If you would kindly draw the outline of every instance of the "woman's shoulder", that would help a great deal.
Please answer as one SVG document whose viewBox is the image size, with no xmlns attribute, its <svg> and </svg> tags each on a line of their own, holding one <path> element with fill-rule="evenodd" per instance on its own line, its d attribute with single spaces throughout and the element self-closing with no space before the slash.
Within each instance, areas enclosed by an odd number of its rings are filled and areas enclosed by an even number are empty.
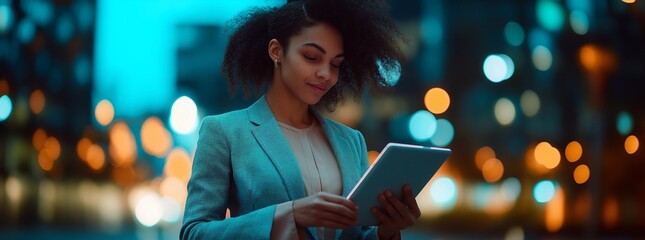
<svg viewBox="0 0 645 240">
<path fill-rule="evenodd" d="M 237 126 L 244 121 L 248 121 L 248 118 L 244 111 L 247 109 L 239 109 L 241 110 L 236 110 L 219 114 L 209 115 L 203 118 L 201 125 L 201 128 L 217 128 L 224 129 L 228 128 L 232 126 Z"/>
</svg>

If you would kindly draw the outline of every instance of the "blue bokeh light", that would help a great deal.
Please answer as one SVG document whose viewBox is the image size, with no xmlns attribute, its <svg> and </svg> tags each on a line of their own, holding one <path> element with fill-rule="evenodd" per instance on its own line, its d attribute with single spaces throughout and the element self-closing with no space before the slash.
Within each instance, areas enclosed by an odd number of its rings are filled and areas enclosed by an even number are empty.
<svg viewBox="0 0 645 240">
<path fill-rule="evenodd" d="M 9 96 L 7 95 L 2 95 L 4 96 L 0 97 L 0 121 L 3 121 L 7 119 L 10 115 L 12 111 L 13 105 L 12 107 L 12 102 Z"/>
<path fill-rule="evenodd" d="M 545 180 L 538 182 L 535 186 L 533 190 L 533 195 L 535 199 L 538 203 L 546 203 L 553 199 L 553 198 L 555 194 L 555 185 L 553 181 L 548 180 Z"/>
<path fill-rule="evenodd" d="M 538 23 L 548 30 L 553 31 L 558 31 L 562 29 L 565 20 L 563 8 L 557 2 L 550 0 L 539 0 L 536 4 L 536 15 Z"/>
<path fill-rule="evenodd" d="M 447 177 L 441 177 L 433 182 L 430 188 L 430 195 L 432 199 L 439 207 L 446 208 L 453 206 L 456 203 L 458 192 L 456 183 L 451 178 Z"/>
<path fill-rule="evenodd" d="M 450 121 L 446 119 L 438 119 L 437 122 L 437 128 L 435 133 L 430 139 L 433 145 L 440 147 L 444 147 L 450 144 L 452 141 L 454 137 L 454 128 Z"/>
<path fill-rule="evenodd" d="M 524 40 L 525 36 L 525 34 L 523 28 L 517 23 L 513 21 L 511 21 L 506 24 L 504 29 L 505 37 L 508 43 L 514 46 L 518 46 L 522 44 Z"/>
<path fill-rule="evenodd" d="M 411 135 L 415 140 L 421 142 L 426 141 L 429 139 L 435 134 L 437 126 L 437 120 L 433 114 L 425 110 L 419 110 L 412 115 L 409 122 L 408 128 Z"/>
<path fill-rule="evenodd" d="M 618 114 L 616 125 L 618 131 L 622 136 L 626 136 L 627 135 L 632 131 L 633 127 L 633 120 L 631 116 L 628 112 L 623 111 Z"/>
<path fill-rule="evenodd" d="M 497 83 L 509 79 L 513 75 L 514 71 L 514 64 L 511 58 L 504 54 L 494 54 L 489 56 L 484 60 L 483 67 L 483 71 L 486 77 L 492 82 Z"/>
</svg>

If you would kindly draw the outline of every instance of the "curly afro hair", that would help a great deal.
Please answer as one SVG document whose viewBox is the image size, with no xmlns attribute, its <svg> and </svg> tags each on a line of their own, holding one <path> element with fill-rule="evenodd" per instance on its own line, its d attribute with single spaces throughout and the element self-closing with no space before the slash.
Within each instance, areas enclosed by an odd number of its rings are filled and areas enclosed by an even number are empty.
<svg viewBox="0 0 645 240">
<path fill-rule="evenodd" d="M 252 88 L 257 95 L 258 90 L 264 89 L 270 84 L 273 74 L 273 62 L 266 53 L 269 40 L 275 38 L 288 50 L 289 38 L 300 33 L 303 28 L 324 22 L 338 29 L 342 37 L 344 48 L 344 60 L 339 69 L 339 78 L 337 84 L 326 93 L 315 107 L 324 107 L 331 112 L 346 93 L 357 98 L 367 86 L 372 92 L 377 91 L 388 85 L 383 72 L 399 70 L 403 58 L 396 41 L 403 38 L 388 13 L 389 7 L 383 0 L 302 0 L 300 1 L 291 1 L 280 7 L 253 8 L 238 15 L 231 23 L 235 29 L 229 39 L 224 58 L 222 70 L 233 93 L 242 87 L 246 96 Z"/>
</svg>

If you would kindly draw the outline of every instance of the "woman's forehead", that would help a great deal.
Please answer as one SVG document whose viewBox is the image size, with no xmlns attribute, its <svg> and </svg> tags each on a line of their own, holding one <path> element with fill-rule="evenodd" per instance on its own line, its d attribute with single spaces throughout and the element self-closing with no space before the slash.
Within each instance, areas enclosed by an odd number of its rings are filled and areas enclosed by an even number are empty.
<svg viewBox="0 0 645 240">
<path fill-rule="evenodd" d="M 328 24 L 323 23 L 319 23 L 309 27 L 306 27 L 297 35 L 292 36 L 290 40 L 290 45 L 297 48 L 306 47 L 317 48 L 316 46 L 322 48 L 322 52 L 330 55 L 335 56 L 343 53 L 343 46 L 342 37 L 337 29 Z"/>
</svg>

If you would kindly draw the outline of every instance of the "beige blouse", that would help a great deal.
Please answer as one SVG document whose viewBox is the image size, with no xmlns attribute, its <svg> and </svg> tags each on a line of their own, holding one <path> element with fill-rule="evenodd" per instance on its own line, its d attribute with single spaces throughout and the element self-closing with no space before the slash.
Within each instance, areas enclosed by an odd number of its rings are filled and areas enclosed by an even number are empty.
<svg viewBox="0 0 645 240">
<path fill-rule="evenodd" d="M 342 182 L 340 170 L 335 156 L 320 124 L 316 120 L 312 125 L 304 129 L 299 129 L 283 123 L 279 122 L 280 128 L 288 141 L 298 163 L 303 179 L 307 196 L 311 195 L 318 192 L 325 192 L 340 195 L 342 194 Z M 297 228 L 294 219 L 292 205 L 292 201 L 277 204 L 272 228 L 271 239 L 304 239 L 305 228 Z M 319 240 L 335 239 L 335 229 L 318 227 L 316 231 Z"/>
</svg>

